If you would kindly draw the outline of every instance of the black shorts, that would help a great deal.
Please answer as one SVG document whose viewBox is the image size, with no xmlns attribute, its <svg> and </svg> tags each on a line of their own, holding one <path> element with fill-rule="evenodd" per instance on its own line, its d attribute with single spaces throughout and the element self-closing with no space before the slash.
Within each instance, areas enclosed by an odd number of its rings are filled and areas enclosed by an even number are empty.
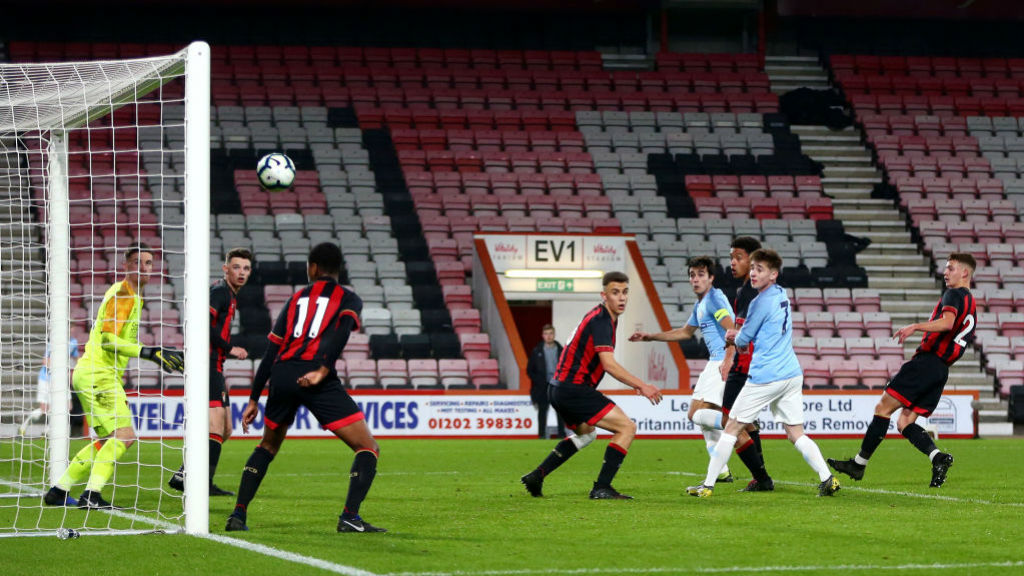
<svg viewBox="0 0 1024 576">
<path fill-rule="evenodd" d="M 906 408 L 920 415 L 929 416 L 937 406 L 948 378 L 949 367 L 936 355 L 929 353 L 920 353 L 902 365 L 899 371 L 890 381 L 884 391 L 898 401 Z"/>
<path fill-rule="evenodd" d="M 742 372 L 730 372 L 727 377 L 725 384 L 722 403 L 722 413 L 727 416 L 740 392 L 747 381 L 748 375 Z"/>
<path fill-rule="evenodd" d="M 593 426 L 617 406 L 614 402 L 594 388 L 583 385 L 566 384 L 549 386 L 549 397 L 551 405 L 569 428 L 574 429 L 580 424 L 585 423 Z"/>
<path fill-rule="evenodd" d="M 229 405 L 227 394 L 226 382 L 223 373 L 217 370 L 215 365 L 211 362 L 209 384 L 209 408 L 226 407 Z"/>
<path fill-rule="evenodd" d="M 273 430 L 281 426 L 289 427 L 293 422 L 298 408 L 305 405 L 324 429 L 334 431 L 364 419 L 364 415 L 351 397 L 346 392 L 337 378 L 326 380 L 315 386 L 306 388 L 300 387 L 297 381 L 303 375 L 317 368 L 318 364 L 303 362 L 287 362 L 273 365 L 269 386 L 269 393 L 264 414 L 264 420 L 268 428 Z"/>
</svg>

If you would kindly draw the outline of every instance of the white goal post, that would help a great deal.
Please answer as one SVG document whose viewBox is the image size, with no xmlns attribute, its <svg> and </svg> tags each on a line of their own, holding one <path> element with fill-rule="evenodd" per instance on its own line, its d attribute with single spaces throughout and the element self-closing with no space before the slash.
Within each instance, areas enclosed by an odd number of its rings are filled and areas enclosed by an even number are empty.
<svg viewBox="0 0 1024 576">
<path fill-rule="evenodd" d="M 109 61 L 0 64 L 0 536 L 52 535 L 70 528 L 85 534 L 178 531 L 204 535 L 208 530 L 208 446 L 210 131 L 210 46 L 197 41 L 174 55 Z M 105 291 L 114 282 L 124 280 L 125 249 L 140 241 L 152 247 L 156 264 L 140 294 L 145 302 L 138 338 L 143 345 L 185 349 L 185 377 L 163 375 L 153 363 L 132 360 L 123 374 L 129 397 L 185 392 L 184 416 L 133 412 L 132 425 L 152 425 L 168 430 L 168 437 L 184 437 L 184 446 L 162 438 L 140 440 L 119 460 L 104 496 L 122 509 L 104 513 L 43 504 L 42 495 L 65 473 L 71 456 L 97 438 L 71 435 L 71 377 L 74 359 L 84 347 Z M 184 461 L 186 476 L 184 497 L 166 487 L 166 479 Z M 76 497 L 85 486 L 77 485 L 67 495 Z"/>
</svg>

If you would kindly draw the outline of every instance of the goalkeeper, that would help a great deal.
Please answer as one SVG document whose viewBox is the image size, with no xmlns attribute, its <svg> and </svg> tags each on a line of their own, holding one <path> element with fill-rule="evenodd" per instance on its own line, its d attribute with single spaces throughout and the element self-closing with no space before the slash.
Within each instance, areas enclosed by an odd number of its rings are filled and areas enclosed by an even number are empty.
<svg viewBox="0 0 1024 576">
<path fill-rule="evenodd" d="M 121 458 L 136 439 L 123 385 L 123 373 L 131 357 L 140 357 L 156 363 L 166 372 L 183 372 L 184 365 L 182 352 L 155 347 L 144 347 L 137 340 L 143 302 L 140 295 L 152 272 L 154 259 L 152 250 L 143 243 L 129 247 L 125 255 L 125 279 L 112 285 L 106 292 L 82 356 L 73 372 L 72 383 L 80 398 L 88 421 L 99 440 L 89 444 L 75 454 L 63 475 L 44 497 L 44 502 L 49 505 L 75 504 L 67 495 L 73 486 L 87 479 L 86 488 L 76 503 L 80 509 L 109 509 L 114 507 L 102 498 L 101 491 L 113 476 L 115 462 Z"/>
</svg>

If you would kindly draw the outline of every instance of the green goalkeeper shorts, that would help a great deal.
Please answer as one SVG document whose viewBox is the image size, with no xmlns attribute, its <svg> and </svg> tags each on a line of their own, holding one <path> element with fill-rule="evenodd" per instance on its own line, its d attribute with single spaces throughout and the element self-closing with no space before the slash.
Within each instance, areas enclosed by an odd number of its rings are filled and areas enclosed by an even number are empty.
<svg viewBox="0 0 1024 576">
<path fill-rule="evenodd" d="M 79 396 L 87 422 L 101 439 L 121 428 L 132 427 L 132 416 L 122 384 L 117 379 L 106 374 L 92 371 L 80 365 L 73 372 L 73 385 Z"/>
</svg>

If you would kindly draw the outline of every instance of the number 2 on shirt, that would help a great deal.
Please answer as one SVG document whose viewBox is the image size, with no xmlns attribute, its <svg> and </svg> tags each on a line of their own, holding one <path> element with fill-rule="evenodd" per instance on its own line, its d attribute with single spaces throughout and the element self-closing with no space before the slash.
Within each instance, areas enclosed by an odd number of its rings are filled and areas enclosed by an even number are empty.
<svg viewBox="0 0 1024 576">
<path fill-rule="evenodd" d="M 314 339 L 318 336 L 330 299 L 327 297 L 317 297 L 316 310 L 307 335 L 310 339 Z M 298 315 L 292 336 L 295 338 L 301 337 L 308 310 L 309 301 L 309 297 L 302 297 L 296 303 L 296 307 L 298 311 Z"/>
</svg>

